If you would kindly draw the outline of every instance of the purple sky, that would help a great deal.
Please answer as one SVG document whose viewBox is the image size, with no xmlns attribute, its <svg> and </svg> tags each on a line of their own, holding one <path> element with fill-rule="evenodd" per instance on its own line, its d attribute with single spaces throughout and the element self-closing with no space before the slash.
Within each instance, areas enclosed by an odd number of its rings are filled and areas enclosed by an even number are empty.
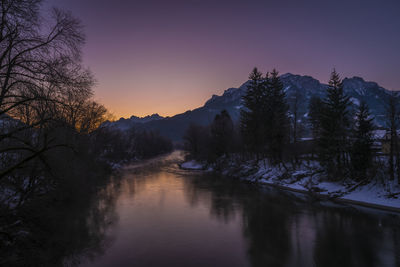
<svg viewBox="0 0 400 267">
<path fill-rule="evenodd" d="M 246 81 L 248 74 L 255 65 L 265 72 L 275 67 L 282 73 L 306 74 L 326 82 L 334 66 L 343 77 L 361 76 L 367 80 L 376 81 L 386 89 L 400 90 L 400 0 L 366 0 L 360 1 L 346 0 L 328 1 L 318 0 L 230 1 L 188 0 L 184 1 L 164 0 L 47 0 L 45 7 L 54 6 L 70 10 L 77 17 L 81 19 L 85 27 L 87 41 L 84 51 L 84 62 L 95 74 L 97 81 L 95 91 L 97 100 L 105 104 L 115 116 L 145 115 L 157 112 L 162 115 L 172 115 L 201 106 L 213 94 L 219 94 L 229 87 L 236 87 Z"/>
</svg>

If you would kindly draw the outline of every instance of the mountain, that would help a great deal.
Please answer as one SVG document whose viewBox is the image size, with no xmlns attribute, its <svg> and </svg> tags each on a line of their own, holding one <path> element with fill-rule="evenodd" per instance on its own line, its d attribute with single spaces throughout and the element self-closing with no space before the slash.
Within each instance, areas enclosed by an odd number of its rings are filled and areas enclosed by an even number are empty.
<svg viewBox="0 0 400 267">
<path fill-rule="evenodd" d="M 114 128 L 121 130 L 127 130 L 133 127 L 153 121 L 164 119 L 164 117 L 160 116 L 160 115 L 156 113 L 154 114 L 143 117 L 131 116 L 129 119 L 121 118 L 117 121 L 112 122 L 108 121 L 103 124 L 103 126 Z"/>
<path fill-rule="evenodd" d="M 147 121 L 141 120 L 140 123 L 135 120 L 129 119 L 120 119 L 119 121 L 111 123 L 110 125 L 119 129 L 127 129 L 132 126 L 140 128 L 149 129 L 157 131 L 162 135 L 170 138 L 175 141 L 181 140 L 186 128 L 192 123 L 204 125 L 211 123 L 214 118 L 221 110 L 226 109 L 229 113 L 234 121 L 238 123 L 240 116 L 240 110 L 242 107 L 242 97 L 246 92 L 249 80 L 238 88 L 230 88 L 224 91 L 223 95 L 213 95 L 202 107 L 171 117 L 163 118 L 159 116 L 155 119 L 151 119 Z M 349 95 L 354 106 L 359 105 L 361 101 L 365 101 L 368 105 L 372 114 L 375 118 L 375 123 L 379 126 L 384 126 L 385 102 L 391 91 L 382 88 L 376 82 L 368 82 L 359 77 L 344 78 L 343 83 L 345 92 Z M 287 100 L 292 109 L 295 97 L 297 94 L 299 106 L 298 112 L 300 122 L 306 122 L 308 105 L 309 101 L 312 96 L 324 97 L 326 93 L 327 85 L 322 83 L 310 76 L 302 76 L 288 73 L 280 76 L 287 98 Z"/>
</svg>

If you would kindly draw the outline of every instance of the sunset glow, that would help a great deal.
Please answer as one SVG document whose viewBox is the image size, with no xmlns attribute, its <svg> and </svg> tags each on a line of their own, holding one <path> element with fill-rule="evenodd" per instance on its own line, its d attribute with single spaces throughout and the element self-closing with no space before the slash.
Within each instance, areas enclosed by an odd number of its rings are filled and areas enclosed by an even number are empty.
<svg viewBox="0 0 400 267">
<path fill-rule="evenodd" d="M 298 1 L 121 1 L 89 0 L 47 1 L 46 7 L 54 6 L 71 10 L 83 23 L 87 37 L 84 53 L 84 62 L 93 71 L 97 81 L 95 92 L 96 99 L 105 104 L 116 117 L 140 116 L 155 113 L 168 116 L 201 106 L 213 94 L 219 94 L 229 87 L 237 87 L 246 81 L 251 68 L 257 65 L 263 72 L 275 67 L 282 73 L 288 72 L 312 76 L 324 82 L 328 80 L 330 71 L 335 67 L 344 77 L 360 76 L 367 80 L 375 81 L 387 89 L 399 90 L 400 48 L 399 19 L 400 5 L 398 1 L 363 1 L 362 7 L 355 1 L 302 1 L 300 6 Z"/>
<path fill-rule="evenodd" d="M 200 267 L 209 266 L 230 267 L 287 266 L 400 267 L 400 15 L 400 0 L 334 0 L 25 0 L 1 0 L 0 11 L 0 266 L 153 267 L 173 266 Z"/>
</svg>

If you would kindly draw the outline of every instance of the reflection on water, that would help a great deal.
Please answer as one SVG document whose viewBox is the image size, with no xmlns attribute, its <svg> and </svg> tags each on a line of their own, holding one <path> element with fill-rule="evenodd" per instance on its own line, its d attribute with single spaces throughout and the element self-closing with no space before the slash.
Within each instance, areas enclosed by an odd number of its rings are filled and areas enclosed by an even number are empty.
<svg viewBox="0 0 400 267">
<path fill-rule="evenodd" d="M 35 264 L 30 260 L 28 260 L 29 264 L 24 266 L 78 266 L 82 261 L 82 259 L 94 259 L 100 255 L 102 255 L 112 242 L 113 237 L 108 234 L 111 227 L 117 222 L 118 218 L 115 209 L 115 202 L 118 195 L 118 180 L 110 180 L 108 186 L 100 187 L 96 193 L 87 195 L 87 196 L 71 202 L 67 206 L 63 204 L 60 208 L 55 203 L 50 212 L 46 212 L 50 218 L 41 218 L 45 223 L 46 232 L 41 233 L 40 245 L 39 249 L 35 249 L 35 254 L 38 251 L 46 255 Z"/>
<path fill-rule="evenodd" d="M 115 210 L 115 203 L 118 195 L 119 185 L 119 179 L 111 179 L 109 184 L 98 191 L 93 198 L 88 199 L 87 206 L 82 203 L 73 210 L 75 212 L 65 218 L 65 226 L 59 225 L 67 238 L 64 242 L 64 246 L 68 247 L 72 250 L 67 253 L 63 252 L 65 256 L 63 262 L 63 266 L 78 266 L 82 261 L 82 259 L 93 260 L 100 255 L 104 254 L 105 250 L 112 244 L 113 237 L 108 234 L 110 230 L 118 220 L 118 216 Z M 66 244 L 65 241 L 72 242 Z"/>
<path fill-rule="evenodd" d="M 117 214 L 115 210 L 119 187 L 118 183 L 119 179 L 114 180 L 115 177 L 110 177 L 109 172 L 100 169 L 79 181 L 79 177 L 73 181 L 83 182 L 71 185 L 65 182 L 60 182 L 56 189 L 40 196 L 33 197 L 12 213 L 0 214 L 1 223 L 0 228 L 0 236 L 2 232 L 2 227 L 10 216 L 12 220 L 17 219 L 12 225 L 8 225 L 8 229 L 14 234 L 8 243 L 2 240 L 0 244 L 0 266 L 11 267 L 17 266 L 28 267 L 39 267 L 76 266 L 84 259 L 94 259 L 103 254 L 112 242 L 112 237 L 110 230 L 117 220 Z M 68 180 L 72 177 L 68 174 L 63 179 Z"/>
<path fill-rule="evenodd" d="M 197 172 L 180 171 L 175 162 L 182 157 L 176 152 L 168 157 L 161 158 L 144 164 L 127 168 L 118 191 L 111 183 L 109 191 L 112 196 L 109 205 L 98 204 L 111 212 L 93 211 L 88 220 L 107 214 L 111 218 L 98 220 L 104 224 L 94 223 L 85 235 L 98 235 L 97 252 L 91 256 L 80 256 L 81 266 L 400 266 L 400 244 L 399 217 L 395 215 L 363 212 L 353 208 L 336 207 L 314 203 L 306 197 L 266 188 L 261 188 Z M 106 235 L 112 236 L 111 243 L 103 242 Z M 108 227 L 107 222 L 116 222 L 114 227 Z M 119 220 L 115 219 L 117 213 Z"/>
</svg>

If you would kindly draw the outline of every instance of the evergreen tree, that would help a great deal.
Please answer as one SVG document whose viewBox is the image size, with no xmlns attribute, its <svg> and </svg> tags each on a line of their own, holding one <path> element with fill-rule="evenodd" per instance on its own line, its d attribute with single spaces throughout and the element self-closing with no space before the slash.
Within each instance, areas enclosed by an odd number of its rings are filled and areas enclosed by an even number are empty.
<svg viewBox="0 0 400 267">
<path fill-rule="evenodd" d="M 354 141 L 352 145 L 351 154 L 351 160 L 353 173 L 353 177 L 359 180 L 366 178 L 368 168 L 372 165 L 372 155 L 373 133 L 374 127 L 373 122 L 373 118 L 370 117 L 369 109 L 365 102 L 362 102 L 358 109 L 356 116 L 356 120 L 354 132 Z"/>
<path fill-rule="evenodd" d="M 258 71 L 255 67 L 249 76 L 250 82 L 247 88 L 247 92 L 243 97 L 243 101 L 244 107 L 241 111 L 241 118 L 240 120 L 242 133 L 244 140 L 246 146 L 249 151 L 255 153 L 258 159 L 260 155 L 264 146 L 264 140 L 262 122 L 262 117 L 263 97 L 262 97 L 265 87 L 264 79 L 262 77 L 262 73 Z"/>
<path fill-rule="evenodd" d="M 327 96 L 323 101 L 323 109 L 321 115 L 321 130 L 319 142 L 319 157 L 321 165 L 325 167 L 329 175 L 335 175 L 338 179 L 343 175 L 348 163 L 349 146 L 348 141 L 350 125 L 350 116 L 349 111 L 350 103 L 349 96 L 346 95 L 343 90 L 343 85 L 338 73 L 334 70 L 331 75 L 327 92 Z"/>
<path fill-rule="evenodd" d="M 263 110 L 267 113 L 264 113 L 266 121 L 265 122 L 267 131 L 266 136 L 268 136 L 268 146 L 269 152 L 273 162 L 278 163 L 282 161 L 283 152 L 286 144 L 288 143 L 289 139 L 290 121 L 288 115 L 289 107 L 286 102 L 286 97 L 285 93 L 283 89 L 283 85 L 278 75 L 278 71 L 274 69 L 271 73 L 271 75 L 268 80 L 268 85 L 267 83 L 268 90 L 266 90 L 267 94 L 266 104 L 267 108 Z"/>
<path fill-rule="evenodd" d="M 288 113 L 289 107 L 286 102 L 286 98 L 282 83 L 279 78 L 278 72 L 274 69 L 270 76 L 268 72 L 263 79 L 261 73 L 255 68 L 250 75 L 250 83 L 246 94 L 243 98 L 244 108 L 241 113 L 241 126 L 244 139 L 247 146 L 251 152 L 255 153 L 258 159 L 262 156 L 269 156 L 275 164 L 281 162 L 284 148 L 289 139 L 290 121 L 288 117 Z"/>
</svg>

